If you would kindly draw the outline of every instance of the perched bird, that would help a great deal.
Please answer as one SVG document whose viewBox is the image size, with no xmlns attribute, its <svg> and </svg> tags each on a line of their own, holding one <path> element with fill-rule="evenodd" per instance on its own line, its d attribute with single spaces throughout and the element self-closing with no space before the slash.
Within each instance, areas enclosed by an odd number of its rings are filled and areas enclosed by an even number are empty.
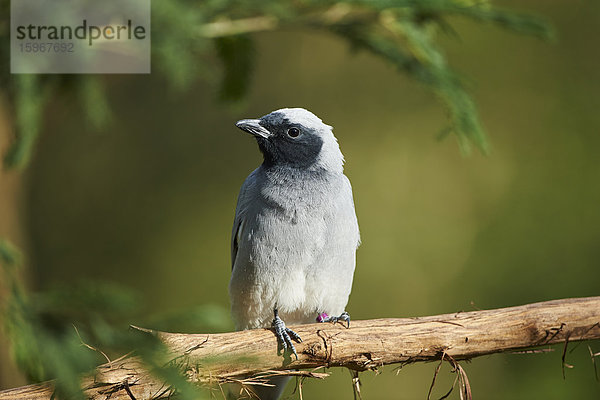
<svg viewBox="0 0 600 400">
<path fill-rule="evenodd" d="M 344 159 L 331 128 L 312 113 L 302 108 L 283 108 L 257 119 L 238 120 L 236 126 L 254 136 L 265 161 L 247 177 L 239 193 L 231 241 L 232 272 L 229 289 L 233 319 L 238 330 L 272 327 L 284 353 L 297 355 L 292 341 L 301 342 L 300 337 L 285 325 L 315 322 L 346 321 L 349 327 L 350 318 L 345 309 L 352 286 L 356 250 L 360 242 L 359 231 L 354 205 L 351 184 L 343 172 Z M 274 378 L 275 387 L 258 387 L 255 391 L 261 400 L 278 399 L 288 378 Z"/>
</svg>

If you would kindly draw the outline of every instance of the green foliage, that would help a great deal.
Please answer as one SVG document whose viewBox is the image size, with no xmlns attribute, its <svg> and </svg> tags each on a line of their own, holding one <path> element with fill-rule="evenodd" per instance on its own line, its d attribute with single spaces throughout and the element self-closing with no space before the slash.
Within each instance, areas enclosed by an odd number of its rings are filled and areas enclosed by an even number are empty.
<svg viewBox="0 0 600 400">
<path fill-rule="evenodd" d="M 17 134 L 13 145 L 9 150 L 4 159 L 5 165 L 11 167 L 21 167 L 27 164 L 31 155 L 32 149 L 41 127 L 41 121 L 43 109 L 48 93 L 40 83 L 38 75 L 20 75 L 14 77 L 15 93 L 14 105 L 16 114 L 15 119 L 16 130 Z"/>
<path fill-rule="evenodd" d="M 111 119 L 111 110 L 105 95 L 103 87 L 100 78 L 94 75 L 89 75 L 81 79 L 81 84 L 77 85 L 79 92 L 79 96 L 82 100 L 84 105 L 84 110 L 88 119 L 96 129 L 102 129 Z"/>
<path fill-rule="evenodd" d="M 152 1 L 152 64 L 158 66 L 159 71 L 174 88 L 182 90 L 202 73 L 203 64 L 197 58 L 206 51 L 206 41 L 198 35 L 198 28 L 205 22 L 202 8 L 197 3 L 174 0 L 168 1 Z"/>
<path fill-rule="evenodd" d="M 33 381 L 40 381 L 50 379 L 56 379 L 56 392 L 59 397 L 66 398 L 83 398 L 78 379 L 81 373 L 88 371 L 98 363 L 98 357 L 92 352 L 82 350 L 82 340 L 74 328 L 68 329 L 64 326 L 58 325 L 50 312 L 51 305 L 40 299 L 37 301 L 29 297 L 18 281 L 15 258 L 3 257 L 3 263 L 4 281 L 9 293 L 6 299 L 2 312 L 4 328 L 12 345 L 13 357 L 23 372 Z M 14 252 L 6 243 L 1 243 L 2 254 Z M 44 298 L 48 298 L 51 294 L 45 294 Z"/>
<path fill-rule="evenodd" d="M 449 126 L 442 131 L 455 134 L 462 150 L 468 152 L 472 143 L 485 153 L 488 147 L 486 136 L 481 126 L 475 105 L 461 77 L 449 67 L 437 38 L 439 33 L 452 32 L 449 18 L 461 17 L 484 23 L 492 23 L 516 32 L 547 39 L 553 34 L 547 23 L 536 17 L 497 9 L 487 1 L 459 0 L 410 0 L 278 1 L 252 2 L 229 0 L 217 0 L 202 2 L 179 0 L 152 1 L 152 47 L 154 71 L 162 74 L 175 89 L 184 90 L 195 79 L 202 77 L 212 81 L 214 63 L 207 61 L 215 52 L 222 62 L 222 84 L 219 92 L 222 99 L 231 101 L 241 99 L 248 91 L 254 56 L 252 42 L 248 34 L 255 31 L 272 31 L 282 29 L 323 29 L 339 35 L 355 47 L 367 50 L 377 55 L 435 92 L 448 111 Z M 9 88 L 15 113 L 16 137 L 4 160 L 6 167 L 22 167 L 27 163 L 40 130 L 44 108 L 59 89 L 69 89 L 69 81 L 80 80 L 76 94 L 80 97 L 84 112 L 95 127 L 101 127 L 109 120 L 110 114 L 102 80 L 92 76 L 83 77 L 15 76 L 9 79 L 6 63 L 0 73 L 3 81 Z M 7 37 L 9 23 L 0 24 L 0 35 Z M 5 42 L 0 51 L 7 60 L 9 49 Z M 0 0 L 0 8 L 8 10 L 8 0 Z"/>
<path fill-rule="evenodd" d="M 14 268 L 21 263 L 21 254 L 16 247 L 6 240 L 0 239 L 0 265 L 3 265 L 7 272 L 5 273 L 12 273 Z"/>
<path fill-rule="evenodd" d="M 461 149 L 465 152 L 470 151 L 470 144 L 475 143 L 484 153 L 488 148 L 487 139 L 480 124 L 476 108 L 472 99 L 465 89 L 459 76 L 447 67 L 444 59 L 440 52 L 432 44 L 428 36 L 411 21 L 398 22 L 394 20 L 389 22 L 395 31 L 404 35 L 411 53 L 406 53 L 400 50 L 393 40 L 353 26 L 339 27 L 339 33 L 349 38 L 357 48 L 364 48 L 379 56 L 388 60 L 420 82 L 432 88 L 448 109 L 451 125 L 446 131 L 454 131 L 457 135 Z"/>
<path fill-rule="evenodd" d="M 13 356 L 19 367 L 32 382 L 55 380 L 57 398 L 76 399 L 85 398 L 79 385 L 81 374 L 89 373 L 99 364 L 106 361 L 105 356 L 116 357 L 135 349 L 151 371 L 170 385 L 169 393 L 176 393 L 183 399 L 199 399 L 200 392 L 181 376 L 178 363 L 169 359 L 163 345 L 150 335 L 129 331 L 127 323 L 134 321 L 144 326 L 174 330 L 184 325 L 189 329 L 204 332 L 224 329 L 228 322 L 227 312 L 221 308 L 213 306 L 204 306 L 189 314 L 183 313 L 147 318 L 135 317 L 140 310 L 140 299 L 129 290 L 115 285 L 88 281 L 69 285 L 59 285 L 40 293 L 29 294 L 19 283 L 18 275 L 21 256 L 17 249 L 6 241 L 0 241 L 0 259 L 4 283 L 8 292 L 1 312 L 4 328 L 11 343 Z"/>
<path fill-rule="evenodd" d="M 52 374 L 58 378 L 57 387 L 57 393 L 66 398 L 73 398 L 82 397 L 77 381 L 60 379 L 67 376 L 71 378 L 79 373 L 86 364 L 91 364 L 88 353 L 78 357 L 70 350 L 74 344 L 72 336 L 51 333 L 47 330 L 41 329 L 39 320 L 36 316 L 30 300 L 18 282 L 16 258 L 2 256 L 3 264 L 4 280 L 8 293 L 3 312 L 4 327 L 12 344 L 13 355 L 17 363 L 30 379 L 35 380 L 47 379 Z M 14 254 L 14 249 L 3 241 L 1 254 Z"/>
<path fill-rule="evenodd" d="M 237 35 L 214 39 L 218 57 L 222 60 L 224 69 L 222 83 L 220 90 L 220 97 L 224 100 L 238 100 L 246 94 L 250 82 L 253 65 L 254 47 L 251 38 L 247 35 Z"/>
</svg>

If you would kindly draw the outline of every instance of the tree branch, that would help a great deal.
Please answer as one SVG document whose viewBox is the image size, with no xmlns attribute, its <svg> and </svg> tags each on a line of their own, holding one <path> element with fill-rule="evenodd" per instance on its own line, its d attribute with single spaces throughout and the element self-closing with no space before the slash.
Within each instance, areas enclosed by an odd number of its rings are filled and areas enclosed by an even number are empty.
<svg viewBox="0 0 600 400">
<path fill-rule="evenodd" d="M 180 368 L 189 381 L 208 385 L 242 380 L 253 374 L 270 374 L 277 373 L 310 376 L 320 378 L 327 375 L 314 372 L 288 370 L 340 366 L 359 371 L 369 370 L 388 364 L 439 360 L 444 358 L 458 361 L 489 354 L 566 342 L 600 339 L 600 296 L 550 301 L 494 310 L 465 312 L 418 318 L 378 319 L 353 322 L 349 330 L 340 325 L 316 324 L 297 326 L 293 328 L 305 341 L 297 346 L 298 360 L 286 358 L 276 354 L 276 340 L 271 330 L 261 329 L 219 334 L 177 334 L 143 330 L 156 335 L 170 350 L 170 362 Z M 126 356 L 98 367 L 95 377 L 83 379 L 82 385 L 89 399 L 104 399 L 110 394 L 110 399 L 145 399 L 167 397 L 171 389 L 149 373 L 138 357 Z M 13 399 L 50 399 L 53 389 L 49 382 L 0 392 L 0 400 Z"/>
<path fill-rule="evenodd" d="M 358 7 L 353 7 L 345 3 L 339 3 L 322 10 L 305 12 L 300 14 L 296 20 L 292 21 L 284 21 L 286 30 L 291 26 L 300 27 L 332 28 L 336 25 L 371 21 L 378 20 L 382 10 L 370 10 Z M 198 28 L 198 36 L 206 38 L 216 38 L 235 35 L 267 31 L 273 31 L 282 28 L 280 20 L 274 16 L 270 15 L 260 15 L 262 16 L 234 19 L 222 19 L 206 23 Z"/>
<path fill-rule="evenodd" d="M 199 34 L 201 37 L 214 38 L 248 33 L 275 30 L 278 26 L 278 21 L 275 17 L 269 16 L 259 16 L 257 17 L 247 18 L 235 20 L 224 20 L 207 23 L 199 28 Z"/>
</svg>

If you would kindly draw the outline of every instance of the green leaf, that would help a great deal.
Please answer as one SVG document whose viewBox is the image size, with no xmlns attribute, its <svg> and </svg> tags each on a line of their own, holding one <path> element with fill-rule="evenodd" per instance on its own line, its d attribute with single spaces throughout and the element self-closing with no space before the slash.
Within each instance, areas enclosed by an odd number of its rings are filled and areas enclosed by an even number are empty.
<svg viewBox="0 0 600 400">
<path fill-rule="evenodd" d="M 231 101 L 239 100 L 247 93 L 253 70 L 254 62 L 254 46 L 251 38 L 247 35 L 237 35 L 235 36 L 223 37 L 215 39 L 215 46 L 219 57 L 223 65 L 223 74 L 220 92 L 220 99 Z"/>
<path fill-rule="evenodd" d="M 47 92 L 40 83 L 40 75 L 28 74 L 14 76 L 15 84 L 15 108 L 16 114 L 15 118 L 16 132 L 16 136 L 14 141 L 4 158 L 4 164 L 6 168 L 22 168 L 27 164 L 31 156 L 35 142 L 40 130 L 41 120 L 43 109 L 47 99 Z"/>
<path fill-rule="evenodd" d="M 81 83 L 78 87 L 80 96 L 84 106 L 84 110 L 88 119 L 97 130 L 105 127 L 112 117 L 110 108 L 106 96 L 105 90 L 100 77 L 93 75 L 87 75 L 82 79 Z"/>
<path fill-rule="evenodd" d="M 6 269 L 9 267 L 14 267 L 21 264 L 22 256 L 19 250 L 11 243 L 5 239 L 0 239 L 0 263 L 4 265 Z"/>
</svg>

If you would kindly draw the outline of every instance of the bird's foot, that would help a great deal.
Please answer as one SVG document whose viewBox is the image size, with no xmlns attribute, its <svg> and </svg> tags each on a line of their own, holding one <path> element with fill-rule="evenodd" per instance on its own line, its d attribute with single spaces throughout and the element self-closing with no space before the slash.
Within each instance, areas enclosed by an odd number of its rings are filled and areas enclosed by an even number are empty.
<svg viewBox="0 0 600 400">
<path fill-rule="evenodd" d="M 276 308 L 274 311 L 274 318 L 271 325 L 277 338 L 278 342 L 278 354 L 280 354 L 283 349 L 284 354 L 289 351 L 295 355 L 296 361 L 298 358 L 297 353 L 292 341 L 293 340 L 301 344 L 302 340 L 299 335 L 292 330 L 286 327 L 285 323 L 278 315 L 278 311 Z"/>
<path fill-rule="evenodd" d="M 350 326 L 350 315 L 345 310 L 341 315 L 336 317 L 334 316 L 330 316 L 326 313 L 319 313 L 316 319 L 317 322 L 321 323 L 326 322 L 330 322 L 334 323 L 346 321 L 348 329 Z"/>
</svg>

